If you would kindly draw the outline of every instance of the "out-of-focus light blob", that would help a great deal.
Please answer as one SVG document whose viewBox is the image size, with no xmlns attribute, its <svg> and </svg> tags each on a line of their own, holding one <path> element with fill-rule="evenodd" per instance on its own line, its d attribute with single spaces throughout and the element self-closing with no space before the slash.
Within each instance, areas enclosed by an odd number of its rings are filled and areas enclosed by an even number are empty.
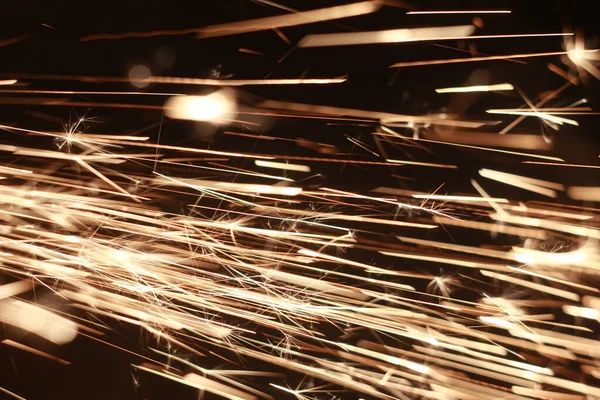
<svg viewBox="0 0 600 400">
<path fill-rule="evenodd" d="M 169 98 L 165 104 L 164 109 L 167 116 L 173 119 L 221 123 L 228 119 L 235 111 L 235 104 L 233 98 L 229 93 L 223 91 L 219 91 L 205 96 L 176 96 Z"/>
<path fill-rule="evenodd" d="M 36 334 L 56 344 L 62 345 L 71 342 L 77 334 L 77 327 L 75 323 L 65 318 L 59 316 L 34 304 L 30 304 L 20 300 L 10 299 L 6 299 L 0 303 L 0 320 L 5 323 Z"/>
<path fill-rule="evenodd" d="M 128 76 L 132 85 L 138 88 L 144 88 L 149 85 L 149 81 L 145 80 L 151 77 L 151 73 L 150 69 L 146 66 L 141 64 L 139 64 L 132 67 L 129 71 Z"/>
</svg>

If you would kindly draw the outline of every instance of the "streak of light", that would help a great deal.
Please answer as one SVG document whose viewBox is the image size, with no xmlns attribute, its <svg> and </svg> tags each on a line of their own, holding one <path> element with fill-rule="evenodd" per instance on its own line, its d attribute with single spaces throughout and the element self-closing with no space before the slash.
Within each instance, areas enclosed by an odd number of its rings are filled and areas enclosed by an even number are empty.
<svg viewBox="0 0 600 400">
<path fill-rule="evenodd" d="M 298 47 L 316 47 L 339 46 L 371 44 L 384 43 L 405 43 L 425 41 L 458 40 L 465 39 L 473 40 L 478 39 L 499 39 L 533 37 L 542 37 L 565 36 L 572 35 L 572 33 L 527 34 L 491 35 L 483 35 L 471 36 L 476 27 L 472 25 L 426 28 L 400 29 L 393 30 L 343 33 L 323 34 L 314 34 L 305 36 L 298 44 Z"/>
<path fill-rule="evenodd" d="M 483 177 L 533 192 L 549 197 L 556 198 L 558 193 L 554 190 L 548 189 L 548 187 L 558 190 L 564 190 L 564 185 L 532 178 L 487 169 L 483 169 L 478 172 Z"/>
<path fill-rule="evenodd" d="M 473 261 L 457 259 L 448 257 L 420 255 L 416 254 L 393 252 L 383 251 L 379 251 L 379 253 L 389 256 L 403 258 L 447 264 L 461 266 L 471 268 L 484 268 L 488 270 L 506 271 L 507 267 L 502 264 L 483 263 L 479 261 Z"/>
<path fill-rule="evenodd" d="M 562 125 L 564 123 L 576 126 L 580 125 L 577 121 L 561 117 L 554 116 L 555 113 L 551 114 L 543 112 L 537 111 L 517 111 L 497 110 L 491 109 L 486 111 L 487 113 L 494 114 L 510 115 L 531 116 L 537 117 L 552 122 Z"/>
<path fill-rule="evenodd" d="M 454 202 L 463 202 L 461 201 L 470 202 L 491 202 L 508 203 L 508 199 L 502 198 L 481 197 L 467 196 L 460 196 L 424 194 L 413 194 L 412 197 L 417 199 L 438 200 Z"/>
<path fill-rule="evenodd" d="M 422 10 L 420 11 L 411 11 L 407 12 L 407 15 L 420 15 L 441 14 L 509 14 L 513 11 L 509 10 Z"/>
<path fill-rule="evenodd" d="M 471 179 L 471 184 L 476 190 L 483 198 L 488 199 L 487 202 L 496 212 L 500 214 L 504 214 L 506 213 L 502 207 L 498 205 L 498 203 L 492 199 L 489 195 L 478 182 L 473 179 Z"/>
<path fill-rule="evenodd" d="M 454 87 L 435 89 L 436 93 L 462 93 L 477 92 L 500 91 L 511 91 L 515 89 L 511 84 L 507 83 L 502 84 L 486 85 L 474 86 L 458 87 Z"/>
<path fill-rule="evenodd" d="M 459 168 L 455 165 L 444 164 L 430 163 L 422 162 L 407 160 L 402 160 L 388 159 L 385 161 L 387 161 L 393 164 L 407 165 L 411 165 L 429 167 L 437 168 L 454 169 Z"/>
<path fill-rule="evenodd" d="M 434 216 L 433 221 L 442 225 L 447 225 L 473 229 L 482 230 L 510 235 L 521 236 L 540 239 L 544 239 L 548 236 L 543 230 L 514 227 L 501 224 L 488 223 L 484 222 L 467 220 L 458 220 Z"/>
<path fill-rule="evenodd" d="M 453 146 L 460 147 L 469 148 L 479 150 L 495 152 L 520 156 L 550 160 L 559 161 L 565 161 L 562 159 L 557 157 L 540 155 L 538 154 L 519 152 L 497 149 L 490 148 L 449 142 L 434 140 L 419 138 L 412 138 L 412 140 Z M 393 132 L 393 134 L 374 133 L 374 135 L 393 137 L 402 139 L 407 141 L 407 138 L 386 127 L 382 126 L 382 129 L 389 132 Z"/>
<path fill-rule="evenodd" d="M 382 6 L 376 2 L 368 1 L 356 3 L 333 7 L 293 13 L 277 16 L 222 24 L 210 26 L 201 29 L 198 33 L 198 38 L 204 38 L 260 31 L 268 29 L 287 27 L 352 17 L 373 13 Z"/>
<path fill-rule="evenodd" d="M 383 219 L 353 215 L 340 214 L 304 211 L 305 210 L 297 210 L 262 206 L 256 210 L 270 210 L 270 209 L 280 214 L 299 215 L 306 217 L 313 217 L 319 220 L 341 220 L 368 223 L 389 225 L 394 226 L 401 226 L 425 229 L 432 229 L 437 228 L 438 225 L 417 223 L 412 222 Z"/>
<path fill-rule="evenodd" d="M 571 186 L 567 189 L 567 193 L 570 198 L 576 200 L 596 202 L 600 202 L 600 187 Z"/>
<path fill-rule="evenodd" d="M 200 376 L 191 372 L 183 377 L 178 376 L 166 370 L 158 369 L 155 367 L 151 368 L 146 365 L 134 365 L 135 368 L 185 385 L 193 387 L 202 391 L 207 391 L 231 400 L 253 400 L 258 399 L 257 397 L 206 378 L 200 377 Z"/>
<path fill-rule="evenodd" d="M 296 164 L 283 163 L 275 162 L 260 160 L 255 160 L 255 165 L 262 167 L 269 168 L 287 170 L 301 172 L 310 172 L 311 170 L 309 166 Z"/>
<path fill-rule="evenodd" d="M 247 391 L 268 399 L 273 400 L 273 398 L 265 393 L 252 388 L 246 385 L 231 379 L 227 376 L 245 375 L 250 376 L 268 376 L 277 377 L 282 374 L 258 371 L 251 371 L 229 370 L 208 370 L 200 367 L 191 362 L 170 353 L 165 353 L 155 349 L 150 349 L 153 351 L 169 358 L 169 359 L 173 359 L 194 369 L 201 372 L 206 375 L 210 375 L 214 376 L 218 379 L 243 389 Z"/>
<path fill-rule="evenodd" d="M 511 109 L 500 109 L 496 111 L 519 112 L 531 113 L 540 111 L 550 115 L 571 114 L 591 114 L 585 111 L 591 111 L 592 109 L 588 107 L 557 107 L 537 108 L 530 109 L 521 108 Z"/>
<path fill-rule="evenodd" d="M 594 292 L 600 292 L 600 289 L 595 288 L 593 287 L 580 284 L 563 279 L 555 278 L 550 276 L 544 275 L 522 268 L 515 268 L 509 266 L 508 268 L 513 271 L 517 273 L 527 274 L 528 275 L 548 280 L 563 284 L 563 285 L 570 286 L 581 289 Z M 512 257 L 513 259 L 516 257 Z"/>
<path fill-rule="evenodd" d="M 520 395 L 526 396 L 530 396 L 533 398 L 544 398 L 560 400 L 585 400 L 585 395 L 576 395 L 559 392 L 544 390 L 537 388 L 533 389 L 514 385 L 512 388 L 513 393 Z"/>
<path fill-rule="evenodd" d="M 445 40 L 449 40 L 461 38 L 467 38 L 475 31 L 475 27 L 471 25 L 456 26 L 387 30 L 383 31 L 361 32 L 322 34 L 313 34 L 303 37 L 298 43 L 298 47 L 315 47 L 338 46 L 356 45 L 380 43 L 396 43 L 422 41 Z"/>
<path fill-rule="evenodd" d="M 437 129 L 434 134 L 444 142 L 450 144 L 485 145 L 494 147 L 513 148 L 535 150 L 548 150 L 552 148 L 551 144 L 546 142 L 539 134 L 535 135 L 525 134 L 516 134 L 500 136 L 496 133 L 474 132 L 456 132 Z"/>
<path fill-rule="evenodd" d="M 56 344 L 65 344 L 73 340 L 77 334 L 77 328 L 76 324 L 69 320 L 59 316 L 38 306 L 20 300 L 8 299 L 4 299 L 0 304 L 0 319 L 5 323 L 36 334 Z"/>
<path fill-rule="evenodd" d="M 49 359 L 63 365 L 70 365 L 71 363 L 67 361 L 60 358 L 39 350 L 11 340 L 10 339 L 6 339 L 1 342 L 9 346 L 28 352 L 41 357 Z"/>
<path fill-rule="evenodd" d="M 535 109 L 541 107 L 551 100 L 553 99 L 564 91 L 571 86 L 571 82 L 567 82 L 555 90 L 545 95 L 535 106 L 531 104 L 531 102 L 526 99 L 527 104 L 530 108 Z M 520 116 L 500 131 L 499 134 L 506 134 L 526 118 L 526 116 Z M 521 96 L 525 99 L 525 96 L 520 92 Z"/>
<path fill-rule="evenodd" d="M 258 105 L 264 108 L 280 109 L 311 114 L 322 115 L 347 116 L 379 120 L 383 122 L 397 122 L 430 123 L 436 125 L 452 126 L 470 128 L 477 128 L 483 126 L 484 123 L 454 120 L 422 116 L 411 116 L 388 113 L 326 106 L 266 100 Z"/>
<path fill-rule="evenodd" d="M 0 286 L 0 300 L 15 296 L 23 293 L 33 289 L 35 285 L 32 280 L 20 280 L 22 281 L 17 281 Z"/>
<path fill-rule="evenodd" d="M 148 148 L 180 151 L 190 153 L 207 154 L 231 157 L 248 157 L 262 159 L 271 159 L 276 157 L 274 156 L 269 156 L 231 152 L 205 149 L 201 149 L 190 147 L 177 146 L 139 142 L 133 143 L 128 141 L 97 138 L 97 141 L 109 144 L 128 145 Z M 79 157 L 83 159 L 106 163 L 112 160 L 104 153 L 102 156 L 86 156 L 80 155 Z M 55 158 L 60 158 L 69 159 L 74 156 L 53 152 L 46 152 L 51 154 Z M 0 146 L 0 150 L 11 151 L 19 152 L 15 146 Z M 27 155 L 40 155 L 47 154 L 41 151 L 37 151 L 36 153 L 20 154 Z M 119 163 L 123 160 L 116 160 L 115 163 Z M 19 129 L 17 128 L 7 127 L 10 129 Z M 0 125 L 0 129 L 4 126 Z M 118 156 L 114 156 L 116 159 Z"/>
<path fill-rule="evenodd" d="M 210 79 L 160 76 L 150 76 L 142 78 L 131 78 L 99 76 L 63 75 L 35 74 L 18 74 L 17 78 L 26 79 L 75 81 L 101 83 L 145 83 L 181 85 L 225 86 L 265 85 L 327 84 L 333 84 L 346 82 L 346 78 L 297 79 L 246 79 L 242 80 L 232 79 Z M 140 92 L 139 95 L 143 95 L 146 93 Z"/>
<path fill-rule="evenodd" d="M 28 36 L 30 35 L 24 35 L 16 37 L 0 40 L 0 47 L 2 47 L 7 46 L 12 44 L 17 43 L 30 37 Z"/>
<path fill-rule="evenodd" d="M 260 51 L 244 48 L 239 48 L 238 51 L 242 53 L 250 54 L 255 55 L 262 56 L 266 57 L 268 55 Z"/>
<path fill-rule="evenodd" d="M 208 26 L 201 28 L 196 28 L 180 30 L 162 30 L 146 32 L 134 32 L 114 34 L 92 34 L 79 39 L 83 41 L 100 40 L 110 40 L 130 38 L 144 38 L 171 35 L 183 35 L 196 33 L 199 38 L 204 38 L 222 36 L 254 32 L 276 28 L 295 26 L 351 17 L 372 13 L 379 9 L 380 5 L 375 2 L 368 1 L 340 6 L 287 14 L 278 16 L 241 21 Z"/>
<path fill-rule="evenodd" d="M 546 220 L 538 218 L 526 217 L 514 215 L 507 215 L 491 214 L 490 217 L 495 220 L 513 224 L 532 226 L 534 227 L 552 230 L 577 236 L 594 238 L 595 239 L 600 239 L 600 230 L 591 228 L 558 222 L 550 220 Z"/>
<path fill-rule="evenodd" d="M 520 204 L 519 206 L 506 206 L 505 208 L 512 211 L 529 213 L 530 214 L 535 214 L 539 215 L 556 217 L 569 219 L 584 220 L 588 220 L 593 218 L 593 215 L 573 214 L 575 213 L 555 211 L 548 209 L 535 208 L 529 207 L 524 204 Z"/>
<path fill-rule="evenodd" d="M 5 86 L 12 85 L 18 82 L 16 79 L 10 79 L 8 80 L 0 80 L 0 86 Z"/>
<path fill-rule="evenodd" d="M 47 94 L 70 95 L 116 95 L 146 96 L 174 96 L 181 95 L 181 93 L 152 92 L 128 91 L 83 91 L 61 90 L 0 90 L 0 93 L 7 93 L 30 94 Z"/>
<path fill-rule="evenodd" d="M 77 163 L 96 176 L 126 196 L 131 198 L 136 201 L 141 202 L 141 199 L 138 198 L 138 196 L 132 195 L 127 191 L 108 178 L 103 174 L 89 164 L 83 160 L 78 156 L 73 156 L 73 158 Z"/>
<path fill-rule="evenodd" d="M 580 297 L 578 294 L 564 290 L 551 287 L 546 285 L 530 282 L 522 279 L 516 278 L 506 275 L 496 273 L 481 269 L 483 270 L 479 271 L 485 276 L 504 281 L 529 288 L 530 289 L 550 294 L 556 296 L 568 299 L 574 301 L 579 301 Z"/>
<path fill-rule="evenodd" d="M 296 187 L 291 187 L 255 184 L 234 183 L 193 179 L 175 179 L 155 172 L 156 175 L 160 176 L 164 180 L 157 180 L 162 184 L 174 184 L 178 186 L 190 187 L 202 191 L 204 188 L 217 191 L 247 193 L 260 193 L 273 194 L 287 196 L 296 196 L 302 192 L 302 188 Z"/>
<path fill-rule="evenodd" d="M 553 72 L 562 77 L 569 82 L 577 87 L 580 83 L 579 78 L 570 74 L 557 66 L 555 64 L 549 63 L 548 65 L 548 69 Z"/>
<path fill-rule="evenodd" d="M 398 239 L 404 242 L 427 246 L 455 251 L 464 253 L 475 254 L 495 258 L 510 260 L 515 260 L 508 253 L 501 251 L 475 247 L 442 242 L 419 239 L 414 238 L 397 236 Z"/>
<path fill-rule="evenodd" d="M 537 264 L 554 266 L 557 265 L 561 266 L 564 265 L 575 265 L 585 263 L 589 258 L 593 254 L 584 247 L 575 251 L 567 252 L 546 252 L 518 247 L 513 247 L 514 256 L 516 261 L 534 265 Z"/>
<path fill-rule="evenodd" d="M 600 311 L 597 309 L 584 307 L 580 307 L 569 305 L 565 305 L 562 309 L 566 314 L 571 315 L 576 317 L 580 317 L 597 320 L 596 319 L 600 318 Z"/>
<path fill-rule="evenodd" d="M 568 52 L 563 51 L 559 52 L 526 53 L 506 55 L 490 56 L 464 58 L 445 59 L 439 60 L 419 61 L 401 62 L 393 64 L 388 68 L 412 67 L 418 66 L 441 65 L 459 63 L 488 61 L 510 59 L 541 57 L 548 57 L 564 55 L 568 54 Z M 586 52 L 594 52 L 599 51 L 596 49 L 594 50 L 586 50 Z"/>
<path fill-rule="evenodd" d="M 540 162 L 536 161 L 522 161 L 523 164 L 533 164 L 538 165 L 557 166 L 564 167 L 585 168 L 589 168 L 596 169 L 600 168 L 600 166 L 594 165 L 575 164 L 561 163 Z"/>
<path fill-rule="evenodd" d="M 0 386 L 0 391 L 18 400 L 27 400 L 27 399 L 12 392 Z"/>
</svg>

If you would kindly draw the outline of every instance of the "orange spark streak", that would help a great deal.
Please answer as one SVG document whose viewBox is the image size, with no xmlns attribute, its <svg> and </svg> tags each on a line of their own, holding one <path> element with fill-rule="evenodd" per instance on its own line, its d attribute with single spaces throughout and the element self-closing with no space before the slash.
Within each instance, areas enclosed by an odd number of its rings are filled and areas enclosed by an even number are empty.
<svg viewBox="0 0 600 400">
<path fill-rule="evenodd" d="M 423 61 L 401 62 L 393 64 L 389 68 L 411 67 L 416 66 L 441 65 L 448 64 L 470 62 L 488 61 L 510 59 L 542 57 L 548 57 L 569 54 L 565 50 L 560 52 L 529 53 L 514 54 L 510 55 L 489 56 L 466 58 L 461 58 L 438 60 Z M 595 52 L 599 49 L 593 50 L 586 50 L 586 52 Z"/>
</svg>

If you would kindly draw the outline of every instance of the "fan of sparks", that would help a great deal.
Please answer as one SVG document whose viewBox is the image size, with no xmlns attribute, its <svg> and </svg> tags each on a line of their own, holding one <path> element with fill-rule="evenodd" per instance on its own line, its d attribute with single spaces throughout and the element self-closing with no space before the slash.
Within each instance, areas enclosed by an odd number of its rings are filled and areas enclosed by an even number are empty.
<svg viewBox="0 0 600 400">
<path fill-rule="evenodd" d="M 533 99 L 524 98 L 522 108 L 491 109 L 476 121 L 446 114 L 408 115 L 269 100 L 246 102 L 237 87 L 252 85 L 343 85 L 347 78 L 234 80 L 151 77 L 148 69 L 136 68 L 127 78 L 35 75 L 6 77 L 0 83 L 24 104 L 91 108 L 90 113 L 69 122 L 61 132 L 42 131 L 24 126 L 2 125 L 0 180 L 0 321 L 60 346 L 82 336 L 111 345 L 111 320 L 135 326 L 146 332 L 145 350 L 132 369 L 157 375 L 228 399 L 358 397 L 386 399 L 600 399 L 600 343 L 595 336 L 600 313 L 598 208 L 576 206 L 576 201 L 598 201 L 600 188 L 576 186 L 483 167 L 471 179 L 471 193 L 447 192 L 445 188 L 430 187 L 428 191 L 411 190 L 408 177 L 396 177 L 409 185 L 376 187 L 360 192 L 317 182 L 322 165 L 372 167 L 392 175 L 404 167 L 462 174 L 460 167 L 437 160 L 429 145 L 513 156 L 515 165 L 536 164 L 552 168 L 600 168 L 554 157 L 543 133 L 515 134 L 510 131 L 527 118 L 538 118 L 544 130 L 577 124 L 576 115 L 593 113 L 583 100 L 565 107 L 551 107 L 566 89 L 580 83 L 580 76 L 599 77 L 595 52 L 576 44 L 562 52 L 467 57 L 445 60 L 402 62 L 391 68 L 537 57 L 552 57 L 549 69 L 565 79 L 565 84 Z M 136 107 L 164 112 L 165 119 L 182 119 L 215 126 L 232 140 L 286 141 L 302 155 L 235 151 L 170 144 L 137 134 L 98 134 L 87 132 L 94 107 Z M 19 82 L 45 80 L 126 83 L 141 87 L 164 84 L 215 86 L 213 94 L 198 96 L 141 92 L 113 92 L 112 96 L 163 96 L 162 106 L 72 101 L 68 96 L 106 94 L 102 92 L 45 91 L 12 87 Z M 200 39 L 272 29 L 288 40 L 279 28 L 377 12 L 381 4 L 365 2 L 183 32 L 156 32 L 89 36 L 85 41 L 196 33 Z M 355 156 L 344 155 L 331 143 L 281 137 L 240 129 L 247 117 L 309 119 L 371 127 L 369 139 L 346 136 Z M 302 38 L 296 48 L 347 45 L 487 38 L 476 34 L 480 18 L 472 25 L 312 35 Z M 487 85 L 438 88 L 440 97 L 448 93 L 517 91 L 509 81 Z M 24 344 L 14 337 L 2 343 L 66 365 L 70 362 Z M 535 200 L 523 202 L 501 197 L 506 184 Z M 33 291 L 48 293 L 52 301 L 38 304 L 29 294 Z M 505 10 L 462 11 L 466 14 L 511 13 Z M 574 200 L 569 206 L 551 202 L 559 196 Z M 502 129 L 482 120 L 500 117 Z M 452 11 L 412 11 L 417 15 Z M 13 145 L 11 135 L 27 138 Z"/>
</svg>

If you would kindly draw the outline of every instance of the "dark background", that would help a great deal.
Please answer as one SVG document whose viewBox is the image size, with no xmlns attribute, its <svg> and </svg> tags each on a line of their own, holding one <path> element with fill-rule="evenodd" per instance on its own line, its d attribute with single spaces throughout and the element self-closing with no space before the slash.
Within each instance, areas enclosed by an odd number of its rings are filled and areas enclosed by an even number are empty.
<svg viewBox="0 0 600 400">
<path fill-rule="evenodd" d="M 29 38 L 0 48 L 0 79 L 28 73 L 125 77 L 133 64 L 148 64 L 155 75 L 207 78 L 230 76 L 241 79 L 348 76 L 349 81 L 341 85 L 243 88 L 246 93 L 259 99 L 275 99 L 417 115 L 448 110 L 449 97 L 435 95 L 434 88 L 461 85 L 477 70 L 483 70 L 496 82 L 511 82 L 532 98 L 565 82 L 546 68 L 548 61 L 561 66 L 559 58 L 527 59 L 527 65 L 504 62 L 445 65 L 394 70 L 387 66 L 402 61 L 460 57 L 460 52 L 437 47 L 432 42 L 294 50 L 282 63 L 277 61 L 293 48 L 271 31 L 200 40 L 191 35 L 84 42 L 78 40 L 87 34 L 193 28 L 212 24 L 276 15 L 285 11 L 252 0 L 138 1 L 109 2 L 83 1 L 4 1 L 1 5 L 0 40 L 25 35 Z M 81 337 L 59 349 L 17 332 L 10 336 L 71 361 L 67 367 L 7 347 L 0 348 L 0 385 L 29 399 L 193 399 L 198 395 L 180 385 L 136 372 L 129 365 L 140 360 L 121 351 Z M 513 9 L 512 15 L 482 15 L 485 25 L 480 34 L 560 32 L 578 28 L 584 33 L 589 48 L 597 47 L 595 1 L 419 1 L 409 2 L 414 9 Z M 385 169 L 343 168 L 327 165 L 319 167 L 331 186 L 361 190 L 387 183 L 429 190 L 444 182 L 460 190 L 480 167 L 494 167 L 546 179 L 548 167 L 521 166 L 515 157 L 432 146 L 440 152 L 439 162 L 447 161 L 461 166 L 462 175 L 407 169 L 415 181 L 408 183 L 391 178 Z M 2 93 L 0 107 L 0 123 L 36 129 L 57 130 L 74 115 L 89 115 L 102 122 L 89 125 L 92 132 L 135 132 L 142 129 L 156 141 L 161 112 L 84 107 L 48 107 L 10 104 L 11 94 Z M 468 24 L 473 16 L 409 16 L 405 9 L 387 6 L 373 15 L 281 29 L 293 43 L 309 33 Z M 258 145 L 251 140 L 223 135 L 220 129 L 171 122 L 163 124 L 163 142 L 252 151 L 302 154 L 303 150 L 279 143 Z M 599 141 L 594 117 L 581 117 L 579 130 L 568 126 L 552 134 L 556 155 L 570 162 L 598 164 Z M 362 127 L 327 127 L 323 121 L 295 120 L 274 120 L 269 133 L 282 137 L 303 137 L 333 144 L 342 149 L 349 146 L 340 133 L 368 137 L 371 131 Z M 478 50 L 489 55 L 563 50 L 562 38 L 533 38 L 529 39 L 496 39 L 476 41 Z M 137 89 L 128 84 L 109 84 L 19 79 L 29 85 L 21 89 L 125 91 Z M 522 99 L 514 97 L 478 97 L 463 114 L 474 119 L 494 119 L 484 109 L 520 107 Z M 147 338 L 141 331 L 113 322 L 114 331 L 107 336 L 112 342 L 141 353 Z M 598 184 L 596 171 L 552 168 L 553 179 L 575 185 Z M 598 84 L 592 77 L 583 86 L 569 89 L 556 106 L 563 106 L 585 96 L 596 110 L 598 102 Z M 303 10 L 348 3 L 344 1 L 279 0 L 280 5 Z M 143 90 L 184 93 L 204 93 L 211 88 L 162 85 L 152 85 Z M 166 51 L 176 59 L 168 68 L 156 62 L 157 53 Z M 12 143 L 27 139 L 3 132 L 0 143 Z M 162 105 L 162 98 L 139 97 L 135 103 Z M 540 130 L 538 121 L 527 121 L 519 127 Z M 525 195 L 516 189 L 502 194 L 514 198 Z M 239 52 L 240 47 L 262 52 L 264 56 Z M 448 41 L 439 44 L 460 47 L 463 43 Z M 102 99 L 108 102 L 124 102 L 123 97 Z M 98 100 L 82 96 L 73 96 L 79 101 Z"/>
</svg>

